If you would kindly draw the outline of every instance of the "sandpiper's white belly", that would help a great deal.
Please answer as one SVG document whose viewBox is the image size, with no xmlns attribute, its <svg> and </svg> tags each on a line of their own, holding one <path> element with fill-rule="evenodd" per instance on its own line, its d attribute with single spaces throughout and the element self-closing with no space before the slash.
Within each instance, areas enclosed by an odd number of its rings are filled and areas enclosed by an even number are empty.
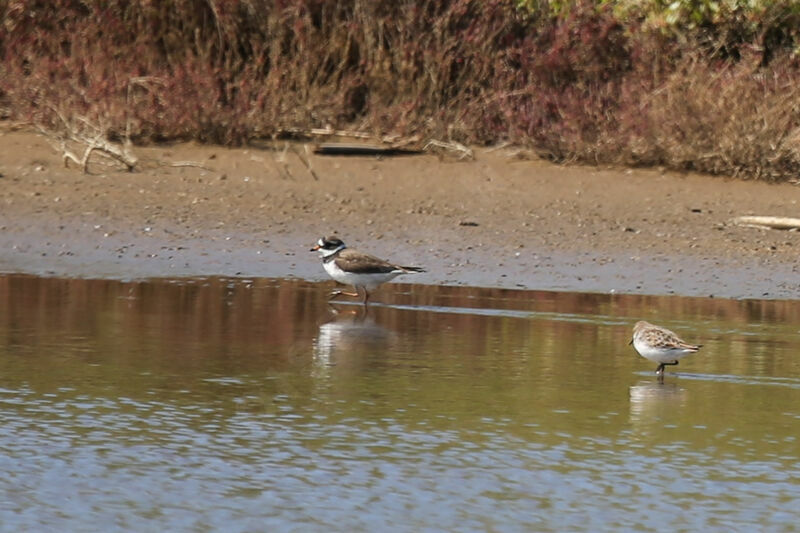
<svg viewBox="0 0 800 533">
<path fill-rule="evenodd" d="M 661 363 L 668 363 L 676 361 L 693 352 L 689 350 L 678 348 L 657 347 L 649 344 L 640 338 L 635 338 L 633 343 L 634 347 L 639 354 L 645 358 L 654 362 Z"/>
<path fill-rule="evenodd" d="M 323 264 L 326 271 L 333 279 L 341 283 L 358 287 L 363 287 L 370 291 L 382 284 L 405 272 L 401 270 L 396 270 L 386 273 L 352 273 L 344 271 L 337 266 L 334 260 Z"/>
</svg>

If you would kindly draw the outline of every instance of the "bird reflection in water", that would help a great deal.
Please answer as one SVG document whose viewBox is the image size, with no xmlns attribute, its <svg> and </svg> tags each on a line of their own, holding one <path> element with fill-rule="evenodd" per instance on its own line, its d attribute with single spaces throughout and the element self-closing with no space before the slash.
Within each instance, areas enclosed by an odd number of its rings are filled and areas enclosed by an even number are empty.
<svg viewBox="0 0 800 533">
<path fill-rule="evenodd" d="M 635 424 L 640 423 L 648 423 L 662 421 L 666 418 L 673 418 L 669 415 L 679 410 L 685 405 L 688 397 L 686 389 L 673 382 L 665 382 L 661 380 L 652 381 L 648 380 L 640 382 L 630 387 L 629 391 L 630 405 L 630 421 Z"/>
<path fill-rule="evenodd" d="M 315 367 L 327 367 L 347 363 L 359 359 L 358 354 L 367 355 L 378 352 L 384 352 L 396 336 L 394 332 L 378 324 L 368 308 L 360 307 L 356 309 L 341 310 L 331 305 L 332 319 L 321 324 L 313 348 L 315 363 Z"/>
</svg>

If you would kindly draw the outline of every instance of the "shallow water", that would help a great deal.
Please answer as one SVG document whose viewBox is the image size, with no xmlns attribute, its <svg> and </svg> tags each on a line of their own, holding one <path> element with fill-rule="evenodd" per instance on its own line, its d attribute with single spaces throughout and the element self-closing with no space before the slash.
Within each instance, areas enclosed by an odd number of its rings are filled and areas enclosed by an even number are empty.
<svg viewBox="0 0 800 533">
<path fill-rule="evenodd" d="M 380 289 L 366 314 L 353 304 L 327 305 L 329 285 L 283 280 L 212 279 L 135 282 L 49 279 L 0 275 L 0 462 L 0 528 L 5 531 L 80 530 L 192 531 L 469 530 L 535 531 L 662 530 L 794 530 L 800 518 L 800 301 L 746 301 L 496 290 L 394 284 Z M 656 322 L 705 347 L 656 380 L 653 364 L 639 357 L 628 344 L 632 324 L 640 318 Z"/>
</svg>

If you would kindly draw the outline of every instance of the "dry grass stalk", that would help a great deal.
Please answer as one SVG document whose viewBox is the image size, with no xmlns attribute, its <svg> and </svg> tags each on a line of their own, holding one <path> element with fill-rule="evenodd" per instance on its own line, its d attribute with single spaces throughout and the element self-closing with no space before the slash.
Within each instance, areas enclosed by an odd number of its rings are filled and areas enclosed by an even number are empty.
<svg viewBox="0 0 800 533">
<path fill-rule="evenodd" d="M 298 151 L 294 145 L 290 145 L 290 148 L 293 153 L 295 153 L 307 169 L 314 180 L 318 182 L 319 178 L 313 168 L 311 163 L 309 146 L 305 143 L 304 148 L 305 155 L 299 151 Z"/>
<path fill-rule="evenodd" d="M 272 160 L 279 174 L 285 179 L 294 179 L 289 168 L 287 160 L 287 156 L 290 146 L 289 141 L 284 141 L 284 146 L 282 150 L 278 150 L 276 139 L 273 138 L 272 142 L 273 148 L 270 152 Z"/>
</svg>

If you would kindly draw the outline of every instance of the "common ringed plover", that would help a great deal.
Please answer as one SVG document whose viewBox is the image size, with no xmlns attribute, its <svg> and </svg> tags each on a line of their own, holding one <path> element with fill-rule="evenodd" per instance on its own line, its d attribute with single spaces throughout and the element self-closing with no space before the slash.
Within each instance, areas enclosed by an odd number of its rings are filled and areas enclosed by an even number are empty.
<svg viewBox="0 0 800 533">
<path fill-rule="evenodd" d="M 380 285 L 402 274 L 424 272 L 423 268 L 417 267 L 396 265 L 376 257 L 351 249 L 347 248 L 343 241 L 335 236 L 327 236 L 319 239 L 318 243 L 309 251 L 318 251 L 322 257 L 324 269 L 336 281 L 346 285 L 351 285 L 356 289 L 355 293 L 334 290 L 331 299 L 341 295 L 359 297 L 363 288 L 363 305 L 367 304 L 370 292 Z"/>
<path fill-rule="evenodd" d="M 645 321 L 639 321 L 634 325 L 632 339 L 630 343 L 641 356 L 659 364 L 656 370 L 657 375 L 662 376 L 666 365 L 678 365 L 678 360 L 690 354 L 698 351 L 702 345 L 695 345 L 687 343 L 681 339 L 672 331 L 649 323 Z"/>
</svg>

